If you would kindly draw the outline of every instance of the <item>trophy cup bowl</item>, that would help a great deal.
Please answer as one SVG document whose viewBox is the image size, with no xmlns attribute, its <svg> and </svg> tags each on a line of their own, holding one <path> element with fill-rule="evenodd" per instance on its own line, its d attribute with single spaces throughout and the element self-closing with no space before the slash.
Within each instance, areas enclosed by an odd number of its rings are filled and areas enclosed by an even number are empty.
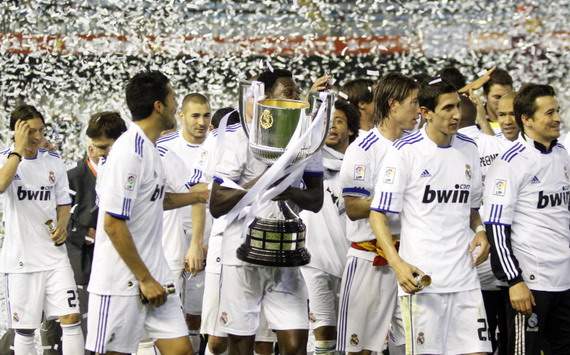
<svg viewBox="0 0 570 355">
<path fill-rule="evenodd" d="M 328 93 L 324 101 L 318 96 L 311 97 L 311 103 L 305 101 L 282 99 L 266 99 L 263 95 L 263 84 L 258 82 L 241 82 L 240 87 L 240 117 L 243 128 L 249 140 L 249 147 L 255 158 L 269 165 L 275 163 L 285 152 L 292 139 L 301 137 L 310 127 L 321 105 L 325 104 L 325 119 L 318 131 L 318 136 L 303 145 L 291 164 L 295 164 L 317 152 L 323 145 L 329 128 L 334 106 L 334 94 Z M 257 216 L 248 227 L 245 241 L 237 250 L 237 259 L 258 265 L 280 267 L 292 267 L 305 265 L 310 262 L 310 255 L 305 247 L 305 225 L 291 206 L 285 201 L 271 202 L 279 212 L 270 216 Z M 245 116 L 251 112 L 251 123 Z"/>
</svg>

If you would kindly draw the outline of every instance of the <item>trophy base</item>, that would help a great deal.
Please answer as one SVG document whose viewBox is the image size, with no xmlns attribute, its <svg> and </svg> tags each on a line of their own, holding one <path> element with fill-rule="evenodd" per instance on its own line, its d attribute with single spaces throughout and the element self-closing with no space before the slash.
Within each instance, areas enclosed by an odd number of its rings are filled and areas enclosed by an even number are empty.
<svg viewBox="0 0 570 355">
<path fill-rule="evenodd" d="M 285 219 L 270 219 L 258 217 L 249 225 L 245 243 L 240 246 L 236 252 L 238 259 L 252 264 L 277 267 L 293 267 L 307 265 L 310 261 L 310 255 L 305 247 L 305 226 L 301 219 L 297 218 Z"/>
<path fill-rule="evenodd" d="M 241 260 L 255 265 L 279 267 L 295 267 L 307 265 L 312 258 L 306 248 L 303 248 L 292 251 L 270 251 L 252 248 L 245 244 L 242 244 L 237 251 L 237 257 Z"/>
</svg>

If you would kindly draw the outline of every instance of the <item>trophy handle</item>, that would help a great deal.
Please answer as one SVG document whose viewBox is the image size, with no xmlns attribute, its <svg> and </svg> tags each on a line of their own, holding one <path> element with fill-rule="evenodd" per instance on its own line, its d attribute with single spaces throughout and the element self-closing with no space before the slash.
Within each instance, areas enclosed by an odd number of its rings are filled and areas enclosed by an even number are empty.
<svg viewBox="0 0 570 355">
<path fill-rule="evenodd" d="M 240 81 L 238 91 L 239 96 L 238 109 L 240 118 L 240 122 L 242 126 L 247 137 L 249 138 L 250 134 L 249 127 L 246 117 L 247 110 L 248 100 L 252 100 L 252 120 L 255 120 L 257 116 L 257 102 L 264 98 L 264 83 L 257 81 Z"/>
<path fill-rule="evenodd" d="M 310 112 L 311 121 L 315 120 L 321 105 L 325 104 L 325 118 L 323 124 L 323 128 L 322 137 L 320 138 L 320 142 L 315 148 L 310 151 L 308 155 L 312 155 L 321 148 L 324 144 L 330 128 L 333 117 L 334 111 L 334 104 L 336 99 L 336 95 L 330 91 L 325 91 L 312 94 L 309 97 L 311 114 Z"/>
</svg>

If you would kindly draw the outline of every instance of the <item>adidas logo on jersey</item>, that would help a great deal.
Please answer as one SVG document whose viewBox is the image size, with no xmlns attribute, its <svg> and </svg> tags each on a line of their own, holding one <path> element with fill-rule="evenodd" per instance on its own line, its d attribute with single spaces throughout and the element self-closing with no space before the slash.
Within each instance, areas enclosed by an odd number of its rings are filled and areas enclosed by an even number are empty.
<svg viewBox="0 0 570 355">
<path fill-rule="evenodd" d="M 537 176 L 534 176 L 531 180 L 531 184 L 539 184 L 540 182 L 540 181 Z"/>
<path fill-rule="evenodd" d="M 26 190 L 20 185 L 17 190 L 17 196 L 19 200 L 38 200 L 42 201 L 51 200 L 51 192 L 52 186 L 41 186 L 39 190 Z"/>
<path fill-rule="evenodd" d="M 430 177 L 432 176 L 426 168 L 421 174 L 420 177 Z"/>
<path fill-rule="evenodd" d="M 468 203 L 469 199 L 470 189 L 470 185 L 466 184 L 455 184 L 454 189 L 436 190 L 434 189 L 432 190 L 430 185 L 426 185 L 422 201 L 424 203 L 430 203 L 434 202 L 441 203 Z"/>
<path fill-rule="evenodd" d="M 21 178 L 17 173 L 14 177 L 14 180 L 21 180 Z"/>
<path fill-rule="evenodd" d="M 563 192 L 558 192 L 551 194 L 545 194 L 543 191 L 539 191 L 538 196 L 537 209 L 543 209 L 547 207 L 554 207 L 559 206 L 563 204 L 568 205 L 570 198 L 570 192 L 563 188 Z"/>
</svg>

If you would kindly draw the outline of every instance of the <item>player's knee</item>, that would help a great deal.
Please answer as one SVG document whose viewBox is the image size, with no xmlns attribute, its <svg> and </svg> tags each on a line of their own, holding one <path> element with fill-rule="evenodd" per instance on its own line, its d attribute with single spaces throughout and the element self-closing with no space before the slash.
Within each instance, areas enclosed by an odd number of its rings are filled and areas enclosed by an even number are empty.
<svg viewBox="0 0 570 355">
<path fill-rule="evenodd" d="M 300 337 L 294 336 L 296 337 L 288 337 L 288 339 L 279 342 L 280 353 L 286 355 L 301 355 L 306 354 L 306 350 L 307 342 L 306 338 Z"/>
<path fill-rule="evenodd" d="M 227 349 L 228 344 L 227 343 L 227 338 L 218 337 L 212 336 L 208 337 L 208 342 L 207 346 L 208 346 L 211 353 L 216 354 L 220 354 L 224 353 Z"/>
<path fill-rule="evenodd" d="M 70 314 L 62 316 L 59 317 L 60 323 L 63 325 L 71 325 L 76 324 L 81 322 L 81 315 L 78 313 L 73 313 L 75 314 Z"/>
<path fill-rule="evenodd" d="M 35 329 L 15 329 L 15 333 L 21 336 L 29 337 L 33 337 L 35 333 Z"/>
</svg>

